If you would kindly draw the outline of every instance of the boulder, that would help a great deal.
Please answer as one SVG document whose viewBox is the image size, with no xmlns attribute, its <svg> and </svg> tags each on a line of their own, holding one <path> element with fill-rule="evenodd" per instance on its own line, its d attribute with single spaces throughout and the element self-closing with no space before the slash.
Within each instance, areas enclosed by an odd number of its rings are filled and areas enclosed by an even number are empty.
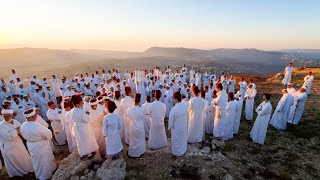
<svg viewBox="0 0 320 180">
<path fill-rule="evenodd" d="M 219 140 L 213 139 L 211 143 L 212 149 L 216 149 L 219 150 L 219 149 L 223 150 L 225 145 L 225 144 L 224 140 Z"/>
<path fill-rule="evenodd" d="M 96 172 L 96 179 L 105 180 L 121 180 L 125 178 L 126 174 L 126 164 L 123 158 L 121 157 L 115 160 L 111 160 L 110 158 L 104 162 L 101 166 Z"/>
<path fill-rule="evenodd" d="M 52 180 L 64 180 L 68 179 L 73 176 L 82 173 L 86 169 L 93 163 L 93 159 L 88 159 L 80 160 L 80 157 L 78 153 L 77 152 L 73 152 L 66 158 L 61 161 L 57 170 L 54 175 L 53 174 Z"/>
</svg>

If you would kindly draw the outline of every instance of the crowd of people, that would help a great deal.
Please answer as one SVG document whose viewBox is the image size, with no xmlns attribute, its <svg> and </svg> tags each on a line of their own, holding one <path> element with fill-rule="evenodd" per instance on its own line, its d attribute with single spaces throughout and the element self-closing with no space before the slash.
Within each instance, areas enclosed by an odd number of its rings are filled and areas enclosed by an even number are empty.
<svg viewBox="0 0 320 180">
<path fill-rule="evenodd" d="M 53 142 L 60 146 L 67 144 L 69 152 L 77 152 L 83 160 L 99 156 L 115 159 L 119 157 L 125 145 L 128 145 L 128 156 L 133 158 L 140 157 L 145 153 L 147 147 L 153 150 L 166 147 L 168 142 L 166 132 L 165 121 L 169 121 L 167 129 L 171 131 L 171 146 L 172 154 L 176 156 L 183 156 L 187 150 L 188 143 L 195 143 L 202 142 L 208 134 L 219 140 L 229 140 L 239 132 L 240 122 L 244 101 L 245 119 L 249 121 L 253 120 L 254 106 L 257 93 L 256 85 L 251 78 L 248 83 L 243 77 L 237 84 L 233 76 L 228 76 L 223 73 L 218 76 L 213 72 L 206 72 L 202 73 L 193 68 L 189 70 L 185 65 L 180 69 L 173 71 L 168 65 L 163 72 L 159 67 L 149 70 L 144 70 L 142 80 L 137 78 L 136 73 L 127 71 L 121 75 L 116 69 L 101 72 L 97 71 L 93 74 L 77 74 L 72 77 L 59 79 L 53 74 L 51 80 L 39 79 L 35 75 L 30 79 L 23 80 L 13 69 L 8 82 L 1 78 L 0 87 L 1 120 L 0 127 L 0 147 L 5 166 L 10 177 L 24 175 L 34 171 L 37 179 L 50 179 L 56 167 L 55 157 L 53 153 L 54 147 Z M 254 111 L 258 114 L 251 131 L 250 136 L 254 143 L 264 144 L 269 123 L 277 129 L 282 131 L 286 129 L 287 123 L 297 125 L 301 118 L 307 97 L 310 93 L 312 82 L 314 78 L 311 72 L 306 76 L 304 85 L 296 92 L 291 81 L 292 71 L 292 64 L 288 64 L 283 82 L 286 87 L 282 91 L 282 96 L 272 116 L 271 95 L 266 92 L 263 96 L 263 100 Z"/>
</svg>

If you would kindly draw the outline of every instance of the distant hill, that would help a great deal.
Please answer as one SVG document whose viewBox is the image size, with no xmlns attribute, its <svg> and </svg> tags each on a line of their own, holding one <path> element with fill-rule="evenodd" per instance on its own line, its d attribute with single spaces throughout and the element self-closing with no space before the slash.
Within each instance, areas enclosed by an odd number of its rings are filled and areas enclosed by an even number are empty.
<svg viewBox="0 0 320 180">
<path fill-rule="evenodd" d="M 264 51 L 256 49 L 216 49 L 206 50 L 200 49 L 178 48 L 152 47 L 143 52 L 114 51 L 94 49 L 82 50 L 74 49 L 64 50 L 40 48 L 27 48 L 5 49 L 0 49 L 0 62 L 1 60 L 0 75 L 7 72 L 14 67 L 20 71 L 36 71 L 40 70 L 44 72 L 48 70 L 53 70 L 59 68 L 64 68 L 70 66 L 83 67 L 81 66 L 99 64 L 100 68 L 113 65 L 118 67 L 130 64 L 131 66 L 125 68 L 131 68 L 143 61 L 142 67 L 164 66 L 169 64 L 173 66 L 180 66 L 183 64 L 202 66 L 202 69 L 218 66 L 225 69 L 229 69 L 233 72 L 239 73 L 264 74 L 276 73 L 283 70 L 289 60 L 283 58 L 287 53 L 292 54 L 292 52 L 278 51 Z"/>
</svg>

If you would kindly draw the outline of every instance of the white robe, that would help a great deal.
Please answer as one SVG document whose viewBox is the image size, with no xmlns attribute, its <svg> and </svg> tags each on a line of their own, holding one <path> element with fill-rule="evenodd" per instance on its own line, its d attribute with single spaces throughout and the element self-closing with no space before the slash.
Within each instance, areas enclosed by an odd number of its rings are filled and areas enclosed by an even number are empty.
<svg viewBox="0 0 320 180">
<path fill-rule="evenodd" d="M 255 88 L 248 88 L 246 91 L 244 98 L 246 99 L 245 110 L 246 120 L 252 120 L 253 118 L 253 111 L 254 103 L 254 99 L 256 95 L 256 93 L 257 93 Z"/>
<path fill-rule="evenodd" d="M 105 139 L 102 133 L 102 127 L 104 116 L 103 112 L 102 111 L 94 110 L 93 109 L 90 111 L 90 115 L 89 115 L 91 119 L 90 122 L 93 131 L 97 142 L 99 147 L 100 154 L 103 155 L 104 155 L 106 151 L 105 150 L 106 146 Z"/>
<path fill-rule="evenodd" d="M 74 122 L 72 118 L 73 113 L 73 109 L 71 110 L 70 111 L 66 113 L 65 118 L 66 123 L 65 126 L 66 130 L 65 128 L 66 133 L 68 130 L 70 134 L 69 140 L 68 137 L 67 135 L 68 147 L 70 152 L 76 152 L 77 150 L 77 144 L 75 136 L 72 134 L 73 130 Z M 66 129 L 69 127 L 69 130 Z"/>
<path fill-rule="evenodd" d="M 228 95 L 225 90 L 223 90 L 217 93 L 217 98 L 214 99 L 214 102 L 218 103 L 217 104 L 215 107 L 216 111 L 215 112 L 214 123 L 213 136 L 216 137 L 223 137 L 224 135 L 224 123 L 226 120 L 226 109 L 228 101 Z"/>
<path fill-rule="evenodd" d="M 233 128 L 233 132 L 234 134 L 238 134 L 239 130 L 241 117 L 243 102 L 243 98 L 241 96 L 237 102 L 236 100 L 237 105 L 236 106 L 235 119 Z"/>
<path fill-rule="evenodd" d="M 239 89 L 242 98 L 244 98 L 246 90 L 247 85 L 246 81 L 241 81 L 240 83 L 239 81 L 240 91 Z"/>
<path fill-rule="evenodd" d="M 288 93 L 293 96 L 294 96 L 294 95 L 296 92 L 295 88 L 291 87 L 292 88 L 287 88 Z"/>
<path fill-rule="evenodd" d="M 231 79 L 227 81 L 228 87 L 228 92 L 230 92 L 234 93 L 234 86 L 236 83 L 236 82 L 233 78 L 231 81 Z"/>
<path fill-rule="evenodd" d="M 257 107 L 256 111 L 258 114 L 258 115 L 255 121 L 252 129 L 250 133 L 250 137 L 251 137 L 254 143 L 263 144 L 264 144 L 268 126 L 270 118 L 272 111 L 272 106 L 270 102 L 268 101 L 267 103 L 263 102 Z"/>
<path fill-rule="evenodd" d="M 123 147 L 120 134 L 120 130 L 122 127 L 123 126 L 122 121 L 120 116 L 114 113 L 110 113 L 104 117 L 102 128 L 102 133 L 105 138 L 106 154 L 107 156 L 111 156 L 116 154 L 120 152 L 123 148 Z"/>
<path fill-rule="evenodd" d="M 126 144 L 129 144 L 130 134 L 130 127 L 131 123 L 127 113 L 128 108 L 133 106 L 134 104 L 133 98 L 132 98 L 128 96 L 127 96 L 121 100 L 120 105 L 120 111 L 123 116 L 124 124 L 125 136 L 125 140 Z"/>
<path fill-rule="evenodd" d="M 90 118 L 82 109 L 78 108 L 74 108 L 72 112 L 72 119 L 74 122 L 72 134 L 74 135 L 77 143 L 78 152 L 81 157 L 85 155 L 87 155 L 98 150 L 99 148 L 94 133 L 90 124 Z"/>
<path fill-rule="evenodd" d="M 129 118 L 131 122 L 130 129 L 130 138 L 129 142 L 128 155 L 131 157 L 140 157 L 146 150 L 145 134 L 144 125 L 144 116 L 145 114 L 143 108 L 136 106 L 134 106 L 129 108 L 127 113 Z"/>
<path fill-rule="evenodd" d="M 207 134 L 211 134 L 213 133 L 214 123 L 215 111 L 216 111 L 214 103 L 214 99 L 213 99 L 210 104 L 208 108 L 206 122 L 205 126 L 205 130 Z"/>
<path fill-rule="evenodd" d="M 166 116 L 164 117 L 169 117 L 170 111 L 173 105 L 173 90 L 171 89 L 167 90 L 165 92 L 164 102 L 166 106 Z"/>
<path fill-rule="evenodd" d="M 282 81 L 282 84 L 287 85 L 290 81 L 291 83 L 291 79 L 293 68 L 294 67 L 291 67 L 287 66 L 285 69 L 285 75 Z"/>
<path fill-rule="evenodd" d="M 58 97 L 62 96 L 62 93 L 60 89 L 60 83 L 59 79 L 51 79 L 52 86 L 54 93 L 55 97 Z"/>
<path fill-rule="evenodd" d="M 224 122 L 224 140 L 232 139 L 233 137 L 233 132 L 234 124 L 236 116 L 236 110 L 237 102 L 235 101 L 231 101 L 227 103 L 226 112 L 226 118 Z"/>
<path fill-rule="evenodd" d="M 149 111 L 150 119 L 150 127 L 148 143 L 148 147 L 152 149 L 156 149 L 165 147 L 167 144 L 167 138 L 165 128 L 164 120 L 166 112 L 166 108 L 165 104 L 159 101 L 154 101 L 156 102 L 151 103 L 150 108 L 150 113 Z"/>
<path fill-rule="evenodd" d="M 61 113 L 58 113 L 62 111 L 61 110 L 57 108 L 55 109 L 49 109 L 47 112 L 47 116 L 48 118 L 51 122 L 51 124 L 53 132 L 57 132 L 58 131 L 60 133 L 54 133 L 55 138 L 59 145 L 63 145 L 67 143 L 66 142 L 67 139 L 65 131 L 61 123 Z"/>
<path fill-rule="evenodd" d="M 171 110 L 170 114 L 169 119 L 168 129 L 171 130 L 171 146 L 172 154 L 176 156 L 181 156 L 186 152 L 188 143 L 188 104 L 184 103 L 177 103 Z"/>
<path fill-rule="evenodd" d="M 203 128 L 203 140 L 205 139 L 206 127 L 207 119 L 207 115 L 209 104 L 209 102 L 205 99 L 203 99 L 204 103 L 204 106 L 202 114 Z"/>
<path fill-rule="evenodd" d="M 291 95 L 287 93 L 282 96 L 272 116 L 270 123 L 272 126 L 279 130 L 285 130 L 289 115 L 290 111 L 291 106 L 292 107 L 294 99 Z"/>
<path fill-rule="evenodd" d="M 47 128 L 49 127 L 49 125 L 41 116 L 37 115 L 37 118 L 35 122 L 38 123 Z M 49 142 L 51 148 L 54 153 L 55 148 L 54 147 L 54 143 L 53 145 L 52 138 Z"/>
<path fill-rule="evenodd" d="M 312 75 L 307 75 L 304 79 L 304 84 L 302 85 L 306 87 L 306 92 L 308 96 L 311 92 L 312 83 L 314 79 L 314 76 Z"/>
<path fill-rule="evenodd" d="M 31 156 L 33 167 L 35 172 L 36 178 L 42 180 L 51 178 L 56 168 L 56 164 L 55 160 L 49 141 L 51 140 L 52 136 L 52 132 L 48 129 L 46 128 L 42 125 L 35 122 L 27 122 L 29 121 L 22 123 L 21 130 L 22 135 L 27 141 L 27 145 L 29 152 Z"/>
<path fill-rule="evenodd" d="M 204 100 L 200 97 L 195 97 L 191 99 L 190 99 L 188 103 L 189 103 L 188 110 L 188 117 L 189 115 L 188 124 L 188 142 L 191 143 L 201 142 L 203 137 L 204 127 L 203 118 L 203 111 L 205 104 Z"/>
<path fill-rule="evenodd" d="M 142 105 L 142 109 L 143 108 L 145 113 L 144 118 L 144 123 L 145 135 L 148 140 L 150 128 L 150 115 L 149 115 L 151 103 L 147 102 L 146 102 Z"/>
<path fill-rule="evenodd" d="M 13 119 L 13 124 L 3 121 L 0 124 L 0 147 L 5 166 L 9 176 L 11 177 L 18 176 L 23 176 L 29 173 L 29 172 L 33 172 L 33 170 L 31 158 L 28 152 L 21 139 L 18 135 L 17 130 L 18 127 L 21 127 L 21 125 L 18 121 L 14 120 Z"/>
<path fill-rule="evenodd" d="M 290 109 L 289 117 L 288 122 L 289 123 L 296 125 L 299 123 L 303 113 L 306 100 L 307 100 L 307 94 L 305 93 L 300 93 L 298 90 L 294 96 L 294 102 L 291 108 Z"/>
</svg>

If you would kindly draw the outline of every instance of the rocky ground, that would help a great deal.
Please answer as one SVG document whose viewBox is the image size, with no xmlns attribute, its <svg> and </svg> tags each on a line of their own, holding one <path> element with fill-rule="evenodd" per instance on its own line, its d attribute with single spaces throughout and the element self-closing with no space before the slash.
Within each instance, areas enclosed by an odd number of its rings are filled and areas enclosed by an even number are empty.
<svg viewBox="0 0 320 180">
<path fill-rule="evenodd" d="M 308 98 L 302 118 L 301 122 L 297 127 L 289 126 L 285 132 L 280 132 L 269 126 L 265 145 L 261 146 L 253 143 L 249 136 L 250 131 L 254 122 L 248 122 L 242 117 L 239 134 L 231 140 L 224 142 L 218 141 L 207 135 L 204 143 L 188 145 L 188 151 L 183 157 L 174 157 L 170 152 L 170 145 L 167 148 L 153 151 L 149 149 L 141 158 L 128 158 L 125 150 L 121 158 L 113 162 L 109 160 L 104 162 L 81 162 L 77 160 L 77 155 L 73 154 L 66 158 L 67 154 L 63 153 L 56 156 L 57 160 L 62 161 L 60 167 L 55 176 L 56 179 L 100 179 L 107 176 L 113 179 L 143 179 L 255 179 L 320 179 L 320 87 L 320 71 L 317 69 L 313 69 L 315 76 L 312 93 Z M 256 107 L 262 100 L 262 92 L 268 92 L 272 94 L 271 102 L 274 108 L 275 108 L 281 96 L 280 93 L 282 88 L 281 81 L 281 77 L 271 76 L 253 76 L 257 86 L 258 95 L 255 100 Z M 297 86 L 303 85 L 303 78 L 306 74 L 308 70 L 295 70 L 293 80 Z M 0 177 L 3 180 L 8 178 L 4 169 Z M 56 178 L 60 172 L 67 174 L 64 178 Z M 26 179 L 35 179 L 32 175 L 23 178 Z M 168 142 L 170 143 L 170 132 L 168 132 Z M 246 78 L 253 77 L 243 75 Z M 236 77 L 240 78 L 242 75 Z"/>
</svg>

